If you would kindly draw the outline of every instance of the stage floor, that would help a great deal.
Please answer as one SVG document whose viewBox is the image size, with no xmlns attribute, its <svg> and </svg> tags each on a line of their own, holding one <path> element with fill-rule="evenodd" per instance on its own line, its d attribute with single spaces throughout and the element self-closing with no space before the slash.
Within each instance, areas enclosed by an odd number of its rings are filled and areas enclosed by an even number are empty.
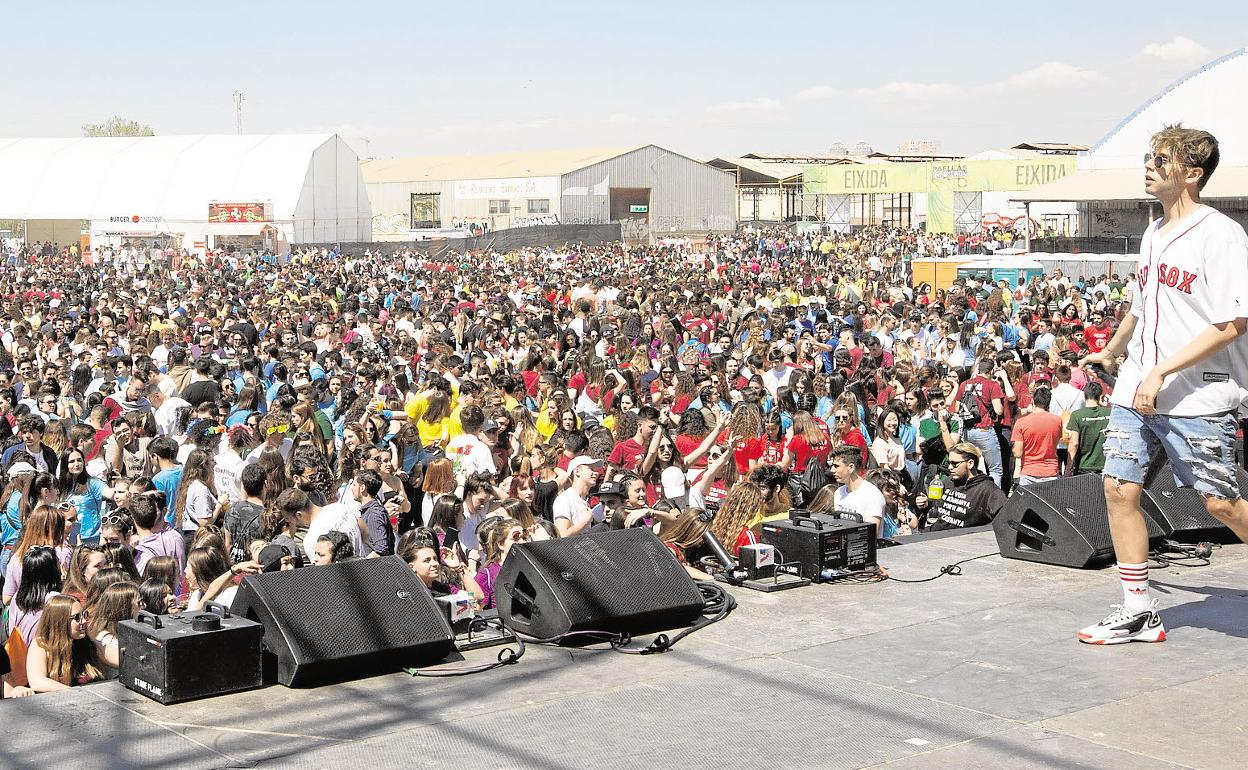
<svg viewBox="0 0 1248 770">
<path fill-rule="evenodd" d="M 1212 567 L 1154 571 L 1169 639 L 1163 644 L 1093 647 L 1076 643 L 1074 630 L 1101 617 L 1120 594 L 1114 570 L 1076 571 L 991 557 L 964 564 L 963 574 L 930 582 L 826 585 L 767 595 L 734 588 L 740 606 L 728 619 L 689 637 L 667 654 L 649 656 L 531 647 L 519 665 L 458 679 L 417 679 L 398 674 L 310 690 L 277 687 L 165 708 L 112 683 L 0 704 L 0 766 L 28 768 L 444 768 L 791 768 L 1033 768 L 1038 767 L 1241 768 L 1248 753 L 1248 656 L 1248 548 L 1237 544 L 1215 552 Z M 990 531 L 884 549 L 879 560 L 898 578 L 926 578 L 947 563 L 997 550 Z M 494 649 L 468 653 L 469 662 L 493 660 Z"/>
</svg>

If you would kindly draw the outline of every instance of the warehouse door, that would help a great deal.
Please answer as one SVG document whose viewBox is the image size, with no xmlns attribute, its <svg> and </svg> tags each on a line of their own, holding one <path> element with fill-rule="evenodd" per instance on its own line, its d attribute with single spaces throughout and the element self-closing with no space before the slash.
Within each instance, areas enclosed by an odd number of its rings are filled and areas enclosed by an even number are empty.
<svg viewBox="0 0 1248 770">
<path fill-rule="evenodd" d="M 651 188 L 613 188 L 609 188 L 609 201 L 610 221 L 620 223 L 622 236 L 626 242 L 648 242 L 651 234 L 650 198 Z"/>
</svg>

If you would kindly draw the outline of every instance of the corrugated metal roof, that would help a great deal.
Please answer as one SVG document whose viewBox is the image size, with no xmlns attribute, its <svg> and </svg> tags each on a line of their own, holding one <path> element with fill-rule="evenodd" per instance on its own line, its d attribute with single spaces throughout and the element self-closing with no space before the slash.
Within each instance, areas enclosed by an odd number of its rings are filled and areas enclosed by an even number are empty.
<svg viewBox="0 0 1248 770">
<path fill-rule="evenodd" d="M 895 162 L 916 162 L 947 160 L 951 161 L 965 159 L 965 155 L 940 152 L 926 152 L 922 151 L 908 152 L 888 152 L 878 151 L 872 153 L 867 157 L 888 160 Z"/>
<path fill-rule="evenodd" d="M 717 158 L 707 161 L 708 165 L 727 170 L 743 169 L 776 181 L 789 180 L 801 177 L 803 173 L 805 164 L 793 163 L 774 163 L 746 158 Z"/>
<path fill-rule="evenodd" d="M 376 183 L 424 181 L 449 181 L 475 179 L 510 178 L 558 176 L 632 152 L 648 145 L 642 144 L 604 148 L 547 150 L 455 156 L 418 157 L 383 160 L 362 161 L 361 168 L 365 184 Z"/>
<path fill-rule="evenodd" d="M 1062 143 L 1038 142 L 1024 142 L 1013 146 L 1012 149 L 1023 150 L 1031 150 L 1041 152 L 1052 152 L 1057 151 L 1072 152 L 1082 152 L 1090 149 L 1089 145 Z"/>
<path fill-rule="evenodd" d="M 826 163 L 832 164 L 847 163 L 862 163 L 865 156 L 857 155 L 809 154 L 780 154 L 758 153 L 748 153 L 740 157 L 747 160 L 754 160 L 766 162 L 799 163 L 804 165 Z"/>
<path fill-rule="evenodd" d="M 1153 198 L 1144 191 L 1144 173 L 1142 165 L 1136 169 L 1111 169 L 1083 170 L 1030 190 L 1013 194 L 1011 200 L 1022 202 L 1073 202 L 1149 200 Z M 1248 167 L 1219 167 L 1211 178 L 1201 194 L 1204 199 L 1227 198 L 1248 198 Z"/>
</svg>

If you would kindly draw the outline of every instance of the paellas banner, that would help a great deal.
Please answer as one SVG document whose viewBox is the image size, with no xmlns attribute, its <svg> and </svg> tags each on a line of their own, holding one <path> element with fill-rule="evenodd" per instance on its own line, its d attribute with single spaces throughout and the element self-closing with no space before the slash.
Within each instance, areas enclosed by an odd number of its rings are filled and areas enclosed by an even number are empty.
<svg viewBox="0 0 1248 770">
<path fill-rule="evenodd" d="M 1054 156 L 1044 158 L 843 165 L 814 165 L 803 167 L 803 188 L 805 194 L 883 194 L 906 193 L 1015 191 L 1028 190 L 1066 176 L 1076 170 L 1075 156 Z"/>
<path fill-rule="evenodd" d="M 272 219 L 266 210 L 266 205 L 262 202 L 213 202 L 209 204 L 208 223 L 245 223 L 268 222 Z"/>
</svg>

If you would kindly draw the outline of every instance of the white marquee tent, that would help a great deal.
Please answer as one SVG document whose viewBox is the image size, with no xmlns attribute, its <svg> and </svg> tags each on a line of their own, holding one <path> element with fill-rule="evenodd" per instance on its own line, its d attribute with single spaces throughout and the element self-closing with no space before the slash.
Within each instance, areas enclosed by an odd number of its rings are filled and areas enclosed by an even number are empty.
<svg viewBox="0 0 1248 770">
<path fill-rule="evenodd" d="M 93 237 L 148 233 L 174 236 L 175 244 L 189 249 L 202 248 L 211 236 L 255 236 L 268 227 L 284 242 L 291 244 L 370 240 L 372 215 L 356 155 L 337 134 L 305 135 L 198 135 L 121 138 L 0 138 L 0 218 L 24 220 L 88 220 Z M 258 204 L 245 222 L 208 222 L 211 203 Z"/>
</svg>

